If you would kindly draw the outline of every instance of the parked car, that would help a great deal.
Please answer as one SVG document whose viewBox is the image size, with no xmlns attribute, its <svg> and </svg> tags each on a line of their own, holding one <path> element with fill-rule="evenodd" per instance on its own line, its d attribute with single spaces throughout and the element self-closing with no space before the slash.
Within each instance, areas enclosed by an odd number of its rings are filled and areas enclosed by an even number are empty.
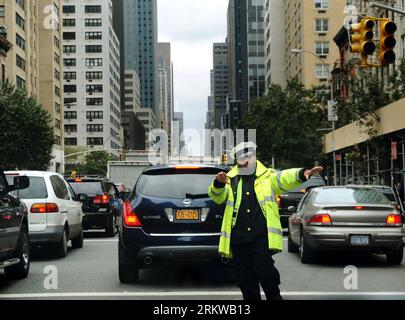
<svg viewBox="0 0 405 320">
<path fill-rule="evenodd" d="M 88 197 L 83 203 L 83 211 L 84 215 L 83 222 L 83 226 L 84 230 L 100 229 L 104 229 L 107 236 L 113 237 L 118 230 L 119 217 L 122 204 L 121 196 L 113 182 L 105 178 L 95 178 L 81 177 L 83 178 L 67 179 L 67 180 L 75 192 L 79 194 L 84 194 Z"/>
<path fill-rule="evenodd" d="M 0 270 L 4 269 L 6 276 L 11 279 L 22 279 L 27 277 L 29 272 L 31 258 L 30 254 L 28 228 L 28 215 L 27 208 L 24 203 L 17 198 L 8 193 L 17 190 L 21 190 L 29 187 L 29 179 L 26 177 L 15 177 L 12 184 L 8 183 L 3 171 L 0 169 Z"/>
<path fill-rule="evenodd" d="M 62 258 L 67 255 L 68 241 L 70 241 L 73 248 L 83 248 L 83 234 L 82 223 L 83 215 L 79 195 L 76 194 L 60 174 L 50 172 L 36 171 L 11 171 L 6 173 L 7 179 L 10 180 L 19 176 L 27 176 L 30 180 L 30 186 L 26 189 L 13 192 L 13 194 L 25 202 L 29 212 L 28 216 L 30 244 L 34 246 L 49 246 L 53 247 L 55 255 Z"/>
<path fill-rule="evenodd" d="M 292 207 L 288 208 L 293 213 L 289 220 L 288 252 L 300 252 L 301 262 L 306 263 L 313 262 L 319 251 L 340 250 L 350 250 L 381 254 L 385 254 L 389 264 L 398 265 L 402 263 L 404 250 L 402 240 L 404 236 L 403 217 L 399 211 L 394 207 L 389 199 L 378 191 L 370 187 L 355 186 L 345 187 L 324 187 L 314 189 L 305 195 L 297 208 Z"/>
<path fill-rule="evenodd" d="M 226 167 L 205 165 L 191 166 L 183 165 L 179 166 L 171 165 L 153 167 L 147 168 L 139 178 L 129 199 L 124 204 L 119 234 L 119 278 L 122 283 L 129 283 L 136 282 L 139 277 L 139 270 L 162 264 L 171 259 L 221 261 L 218 251 L 218 247 L 225 204 L 221 206 L 216 205 L 208 196 L 208 188 L 218 172 L 227 171 Z"/>
<path fill-rule="evenodd" d="M 286 193 L 278 197 L 277 200 L 279 206 L 279 210 L 281 223 L 283 228 L 288 228 L 288 220 L 292 214 L 288 210 L 289 206 L 293 206 L 297 207 L 299 203 L 307 191 L 315 187 L 325 186 L 325 182 L 323 178 L 319 176 L 312 177 L 301 186 L 296 189 Z"/>
</svg>

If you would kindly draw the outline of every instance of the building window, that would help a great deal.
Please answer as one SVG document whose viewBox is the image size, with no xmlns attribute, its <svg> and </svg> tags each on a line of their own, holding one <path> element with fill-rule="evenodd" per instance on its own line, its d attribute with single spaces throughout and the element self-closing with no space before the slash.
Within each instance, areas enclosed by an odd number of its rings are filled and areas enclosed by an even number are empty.
<svg viewBox="0 0 405 320">
<path fill-rule="evenodd" d="M 54 77 L 55 79 L 60 81 L 60 72 L 56 69 L 54 69 Z"/>
<path fill-rule="evenodd" d="M 86 118 L 90 120 L 93 119 L 103 119 L 103 111 L 87 111 L 86 114 Z"/>
<path fill-rule="evenodd" d="M 26 67 L 25 60 L 22 58 L 17 54 L 16 57 L 16 64 L 21 70 L 25 71 L 26 69 Z"/>
<path fill-rule="evenodd" d="M 77 98 L 65 98 L 64 100 L 64 104 L 67 106 L 75 105 L 77 102 Z"/>
<path fill-rule="evenodd" d="M 25 9 L 25 0 L 17 0 L 15 1 L 24 11 Z"/>
<path fill-rule="evenodd" d="M 61 121 L 60 120 L 55 118 L 54 122 L 55 120 L 55 128 L 57 129 L 61 129 Z"/>
<path fill-rule="evenodd" d="M 86 45 L 85 50 L 86 53 L 102 53 L 102 46 L 100 45 Z"/>
<path fill-rule="evenodd" d="M 72 119 L 77 119 L 77 111 L 65 111 L 64 114 L 64 118 L 69 120 Z"/>
<path fill-rule="evenodd" d="M 74 14 L 75 12 L 75 6 L 73 5 L 64 5 L 62 9 L 62 12 L 65 14 Z"/>
<path fill-rule="evenodd" d="M 23 89 L 24 89 L 26 85 L 26 81 L 25 80 L 18 76 L 16 76 L 16 83 L 18 88 Z"/>
<path fill-rule="evenodd" d="M 57 97 L 60 97 L 61 95 L 60 89 L 57 85 L 56 87 L 55 85 L 54 92 Z"/>
<path fill-rule="evenodd" d="M 329 42 L 325 41 L 318 41 L 320 42 L 316 42 L 315 49 L 316 54 L 319 55 L 328 55 L 329 53 Z"/>
<path fill-rule="evenodd" d="M 55 47 L 59 48 L 60 47 L 60 43 L 59 39 L 55 36 L 54 37 L 54 43 Z"/>
<path fill-rule="evenodd" d="M 85 35 L 85 39 L 88 40 L 102 40 L 102 32 L 86 32 Z"/>
<path fill-rule="evenodd" d="M 74 19 L 63 19 L 63 26 L 66 27 L 75 27 L 76 25 L 76 20 Z"/>
<path fill-rule="evenodd" d="M 76 46 L 74 45 L 65 45 L 63 48 L 64 53 L 67 54 L 76 53 Z"/>
<path fill-rule="evenodd" d="M 102 93 L 103 91 L 103 85 L 87 85 L 86 88 L 86 92 L 89 93 Z"/>
<path fill-rule="evenodd" d="M 85 13 L 100 13 L 102 12 L 101 7 L 101 5 L 86 5 L 85 8 Z"/>
<path fill-rule="evenodd" d="M 60 58 L 59 53 L 58 55 L 55 51 L 54 53 L 54 62 L 59 65 L 60 63 Z"/>
<path fill-rule="evenodd" d="M 100 18 L 96 19 L 85 19 L 85 26 L 88 27 L 101 27 L 102 25 L 102 19 L 98 19 Z"/>
<path fill-rule="evenodd" d="M 101 72 L 86 72 L 86 79 L 89 80 L 102 80 L 103 78 L 103 73 Z"/>
<path fill-rule="evenodd" d="M 86 58 L 86 62 L 85 62 L 87 67 L 100 66 L 104 65 L 103 64 L 102 58 Z"/>
<path fill-rule="evenodd" d="M 329 77 L 329 64 L 317 64 L 316 67 L 315 72 L 316 70 L 316 78 L 319 79 L 328 79 Z"/>
<path fill-rule="evenodd" d="M 64 131 L 67 133 L 76 133 L 77 131 L 77 125 L 65 125 L 64 127 Z"/>
<path fill-rule="evenodd" d="M 103 138 L 87 138 L 87 145 L 90 146 L 94 145 L 97 146 L 102 146 L 103 144 Z"/>
<path fill-rule="evenodd" d="M 315 0 L 315 8 L 318 9 L 328 9 L 329 7 L 329 0 Z"/>
<path fill-rule="evenodd" d="M 103 125 L 101 124 L 87 124 L 86 127 L 86 131 L 89 132 L 103 132 Z"/>
<path fill-rule="evenodd" d="M 0 8 L 0 17 L 3 17 L 1 18 L 5 17 L 5 9 L 4 5 L 1 5 Z"/>
<path fill-rule="evenodd" d="M 64 80 L 76 80 L 77 78 L 77 73 L 75 72 L 64 72 Z"/>
<path fill-rule="evenodd" d="M 327 19 L 315 19 L 315 28 L 316 32 L 322 33 L 323 32 L 328 32 L 329 30 L 329 20 Z"/>
<path fill-rule="evenodd" d="M 16 15 L 16 22 L 19 27 L 23 30 L 25 31 L 25 21 L 17 12 Z"/>
<path fill-rule="evenodd" d="M 64 85 L 64 92 L 67 93 L 76 93 L 77 91 L 77 86 L 75 85 Z"/>
<path fill-rule="evenodd" d="M 68 146 L 77 146 L 77 138 L 65 138 L 65 145 Z"/>
<path fill-rule="evenodd" d="M 25 50 L 26 46 L 25 41 L 17 32 L 16 37 L 16 44 L 23 50 Z"/>
<path fill-rule="evenodd" d="M 61 112 L 61 107 L 59 103 L 55 102 L 55 112 L 58 114 L 62 113 Z"/>
<path fill-rule="evenodd" d="M 103 98 L 87 98 L 86 101 L 86 105 L 89 106 L 102 106 L 103 104 Z"/>
<path fill-rule="evenodd" d="M 69 67 L 75 67 L 76 65 L 76 59 L 64 59 L 64 66 Z"/>
<path fill-rule="evenodd" d="M 74 32 L 63 32 L 63 39 L 66 40 L 75 40 L 76 38 L 76 33 Z"/>
</svg>

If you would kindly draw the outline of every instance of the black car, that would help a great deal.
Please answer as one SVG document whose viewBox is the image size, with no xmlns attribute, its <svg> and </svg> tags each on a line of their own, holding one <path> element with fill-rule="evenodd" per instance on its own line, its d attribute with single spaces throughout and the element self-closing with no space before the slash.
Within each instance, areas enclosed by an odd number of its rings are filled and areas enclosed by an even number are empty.
<svg viewBox="0 0 405 320">
<path fill-rule="evenodd" d="M 14 177 L 14 185 L 9 185 L 3 171 L 0 169 L 0 269 L 4 269 L 6 276 L 10 279 L 21 279 L 26 278 L 29 272 L 30 264 L 30 254 L 28 232 L 28 214 L 26 206 L 23 202 L 8 193 L 14 190 L 21 190 L 29 187 L 29 178 L 24 176 Z"/>
<path fill-rule="evenodd" d="M 290 207 L 297 207 L 306 192 L 313 188 L 325 186 L 325 182 L 323 178 L 319 176 L 314 176 L 316 177 L 312 177 L 307 181 L 300 187 L 294 190 L 284 194 L 278 197 L 277 201 L 279 206 L 279 210 L 281 222 L 283 228 L 288 228 L 289 222 L 288 220 L 292 213 L 287 209 Z"/>
<path fill-rule="evenodd" d="M 208 188 L 217 174 L 222 171 L 227 171 L 227 167 L 206 165 L 190 166 L 176 166 L 159 166 L 147 168 L 139 178 L 132 193 L 129 198 L 124 204 L 119 234 L 119 278 L 122 283 L 132 283 L 138 281 L 140 269 L 145 269 L 174 259 L 184 261 L 212 261 L 216 263 L 221 263 L 221 259 L 218 253 L 218 247 L 225 204 L 220 206 L 214 203 L 208 196 Z"/>
<path fill-rule="evenodd" d="M 83 204 L 82 209 L 84 215 L 83 220 L 83 230 L 100 229 L 104 229 L 107 236 L 113 237 L 118 229 L 119 216 L 122 205 L 121 196 L 113 182 L 105 178 L 80 178 L 70 179 L 66 179 L 75 192 L 77 194 L 86 195 L 88 199 L 82 199 Z"/>
</svg>

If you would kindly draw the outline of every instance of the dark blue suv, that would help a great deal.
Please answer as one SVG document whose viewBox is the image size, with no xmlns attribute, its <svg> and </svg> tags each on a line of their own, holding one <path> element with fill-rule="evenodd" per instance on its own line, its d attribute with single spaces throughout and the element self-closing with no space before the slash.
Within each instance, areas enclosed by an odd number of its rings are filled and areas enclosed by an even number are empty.
<svg viewBox="0 0 405 320">
<path fill-rule="evenodd" d="M 221 226 L 225 205 L 219 206 L 212 201 L 207 194 L 209 186 L 217 174 L 222 171 L 227 171 L 227 167 L 203 165 L 182 165 L 180 166 L 159 166 L 147 168 L 139 178 L 132 193 L 123 206 L 119 235 L 119 278 L 122 283 L 133 283 L 139 281 L 139 269 L 145 269 L 162 263 L 171 259 L 176 259 L 188 261 L 205 260 L 220 260 L 218 248 Z"/>
</svg>

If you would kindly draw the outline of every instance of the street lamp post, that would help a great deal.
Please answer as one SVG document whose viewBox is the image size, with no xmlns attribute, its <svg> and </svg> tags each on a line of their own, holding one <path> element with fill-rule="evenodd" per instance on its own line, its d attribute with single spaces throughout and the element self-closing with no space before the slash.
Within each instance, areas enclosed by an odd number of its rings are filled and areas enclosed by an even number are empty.
<svg viewBox="0 0 405 320">
<path fill-rule="evenodd" d="M 334 176 L 334 185 L 337 186 L 337 172 L 336 151 L 336 144 L 335 135 L 336 125 L 335 121 L 332 121 L 332 125 L 333 145 L 333 156 Z M 308 53 L 314 56 L 320 60 L 323 65 L 327 65 L 326 61 L 314 52 L 308 50 L 302 49 L 291 49 L 291 52 L 296 54 L 303 53 Z M 330 83 L 331 101 L 334 102 L 333 81 L 333 79 Z"/>
</svg>

